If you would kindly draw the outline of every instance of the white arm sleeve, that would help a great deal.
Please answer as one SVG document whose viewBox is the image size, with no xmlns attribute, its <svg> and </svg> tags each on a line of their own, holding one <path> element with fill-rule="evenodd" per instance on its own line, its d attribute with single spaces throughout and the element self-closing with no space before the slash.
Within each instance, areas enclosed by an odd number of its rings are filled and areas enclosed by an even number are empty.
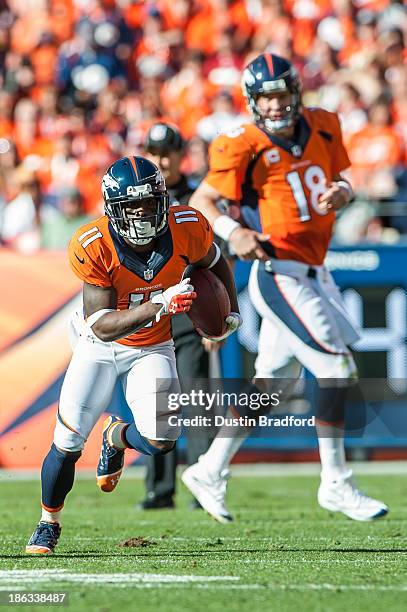
<svg viewBox="0 0 407 612">
<path fill-rule="evenodd" d="M 88 317 L 86 318 L 86 322 L 89 327 L 91 327 L 105 314 L 111 312 L 115 312 L 115 309 L 102 309 L 97 311 Z"/>
</svg>

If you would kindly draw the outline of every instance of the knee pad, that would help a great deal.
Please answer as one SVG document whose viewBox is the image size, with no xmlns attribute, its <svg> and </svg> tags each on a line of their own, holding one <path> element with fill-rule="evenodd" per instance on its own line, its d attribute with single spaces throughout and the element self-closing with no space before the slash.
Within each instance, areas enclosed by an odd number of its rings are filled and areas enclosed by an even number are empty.
<svg viewBox="0 0 407 612">
<path fill-rule="evenodd" d="M 320 381 L 326 381 L 320 385 L 322 386 L 339 386 L 349 387 L 356 383 L 358 379 L 357 368 L 351 352 L 345 354 L 331 355 L 326 355 L 323 362 L 317 372 L 314 373 Z M 331 384 L 328 382 L 333 379 L 336 379 L 337 383 Z"/>
<path fill-rule="evenodd" d="M 84 447 L 85 441 L 84 437 L 69 427 L 63 420 L 58 409 L 57 414 L 57 418 L 53 441 L 54 445 L 58 448 L 69 453 L 75 453 L 79 452 L 81 453 Z"/>
<path fill-rule="evenodd" d="M 69 436 L 63 435 L 63 432 L 58 432 L 56 427 L 53 442 L 57 448 L 64 452 L 71 454 L 82 453 L 84 446 L 84 441 L 82 437 L 72 432 L 69 432 Z"/>
</svg>

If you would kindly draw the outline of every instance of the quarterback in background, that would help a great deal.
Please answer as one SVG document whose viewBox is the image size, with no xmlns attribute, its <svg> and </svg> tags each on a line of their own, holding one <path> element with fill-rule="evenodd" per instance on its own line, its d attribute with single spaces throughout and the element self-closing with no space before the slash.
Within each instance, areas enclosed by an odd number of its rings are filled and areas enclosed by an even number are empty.
<svg viewBox="0 0 407 612">
<path fill-rule="evenodd" d="M 356 367 L 349 346 L 359 337 L 345 311 L 339 291 L 323 263 L 331 237 L 336 212 L 352 200 L 352 187 L 342 174 L 350 164 L 342 139 L 340 124 L 337 115 L 318 108 L 302 108 L 299 77 L 292 64 L 280 56 L 264 53 L 255 58 L 244 70 L 242 86 L 253 121 L 215 139 L 211 145 L 209 172 L 189 202 L 209 219 L 217 235 L 228 242 L 232 251 L 242 260 L 254 260 L 249 285 L 251 299 L 262 319 L 254 383 L 261 389 L 271 391 L 275 379 L 297 379 L 304 365 L 318 380 L 316 408 L 318 423 L 317 430 L 322 471 L 318 497 L 319 505 L 331 511 L 340 511 L 352 519 L 364 521 L 384 516 L 389 510 L 386 505 L 363 494 L 354 483 L 345 462 L 343 427 L 347 389 L 357 378 Z M 223 523 L 232 519 L 224 504 L 228 464 L 249 432 L 241 428 L 234 431 L 220 431 L 207 452 L 183 473 L 183 481 L 207 511 Z M 220 197 L 229 200 L 229 215 L 221 214 L 216 204 Z M 246 416 L 257 416 L 249 408 Z"/>
<path fill-rule="evenodd" d="M 72 269 L 83 282 L 84 319 L 81 324 L 76 321 L 78 336 L 61 391 L 53 443 L 42 467 L 42 512 L 41 519 L 26 547 L 28 554 L 52 554 L 61 532 L 61 512 L 67 495 L 73 486 L 76 462 L 94 425 L 109 405 L 116 381 L 120 380 L 128 404 L 133 413 L 134 423 L 126 423 L 114 416 L 109 416 L 104 422 L 102 446 L 97 472 L 97 485 L 105 492 L 113 491 L 122 473 L 125 449 L 130 448 L 147 455 L 163 454 L 171 450 L 180 434 L 179 426 L 169 426 L 167 394 L 179 391 L 173 342 L 171 337 L 170 316 L 187 312 L 196 296 L 188 278 L 181 278 L 188 263 L 210 269 L 222 280 L 229 294 L 232 311 L 226 319 L 227 329 L 224 337 L 236 330 L 240 323 L 234 280 L 227 265 L 213 239 L 212 229 L 202 214 L 187 206 L 169 207 L 169 197 L 162 174 L 154 163 L 142 157 L 125 157 L 115 162 L 107 171 L 102 181 L 106 215 L 78 229 L 70 242 L 69 257 Z"/>
</svg>

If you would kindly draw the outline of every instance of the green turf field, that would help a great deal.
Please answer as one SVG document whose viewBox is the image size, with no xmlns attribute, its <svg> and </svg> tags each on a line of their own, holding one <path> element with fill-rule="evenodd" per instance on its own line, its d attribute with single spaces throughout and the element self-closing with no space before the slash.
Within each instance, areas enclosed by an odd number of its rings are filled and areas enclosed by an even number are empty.
<svg viewBox="0 0 407 612">
<path fill-rule="evenodd" d="M 403 475 L 361 476 L 358 483 L 372 495 L 384 499 L 391 507 L 391 515 L 375 523 L 361 524 L 319 509 L 315 500 L 318 478 L 307 476 L 233 478 L 229 487 L 229 506 L 237 518 L 233 524 L 225 526 L 218 524 L 201 511 L 188 511 L 189 496 L 180 484 L 176 511 L 135 512 L 134 503 L 143 497 L 143 485 L 140 480 L 124 478 L 113 494 L 100 493 L 92 480 L 78 480 L 64 510 L 64 526 L 57 552 L 53 557 L 34 558 L 23 555 L 24 546 L 38 518 L 39 481 L 0 480 L 0 590 L 16 586 L 45 591 L 65 591 L 69 593 L 69 609 L 105 611 L 115 610 L 166 611 L 185 610 L 211 612 L 283 610 L 299 611 L 362 610 L 407 611 L 407 480 Z M 129 538 L 141 538 L 137 547 L 119 547 L 120 542 Z"/>
</svg>

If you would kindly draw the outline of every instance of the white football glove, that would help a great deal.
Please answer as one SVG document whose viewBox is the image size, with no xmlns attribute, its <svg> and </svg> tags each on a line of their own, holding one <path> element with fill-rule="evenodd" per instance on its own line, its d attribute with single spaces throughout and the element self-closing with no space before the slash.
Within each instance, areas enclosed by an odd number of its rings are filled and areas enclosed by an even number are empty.
<svg viewBox="0 0 407 612">
<path fill-rule="evenodd" d="M 224 340 L 230 335 L 236 331 L 241 327 L 243 321 L 241 315 L 238 313 L 232 312 L 226 317 L 225 321 L 227 325 L 227 331 L 221 336 L 217 337 L 207 338 L 212 342 L 219 342 Z"/>
<path fill-rule="evenodd" d="M 190 282 L 190 278 L 185 278 L 179 283 L 166 289 L 164 292 L 155 295 L 151 298 L 151 302 L 157 304 L 162 304 L 162 307 L 156 315 L 156 323 L 160 320 L 161 316 L 165 314 L 177 314 L 188 311 L 192 302 L 196 297 L 193 286 Z"/>
</svg>

